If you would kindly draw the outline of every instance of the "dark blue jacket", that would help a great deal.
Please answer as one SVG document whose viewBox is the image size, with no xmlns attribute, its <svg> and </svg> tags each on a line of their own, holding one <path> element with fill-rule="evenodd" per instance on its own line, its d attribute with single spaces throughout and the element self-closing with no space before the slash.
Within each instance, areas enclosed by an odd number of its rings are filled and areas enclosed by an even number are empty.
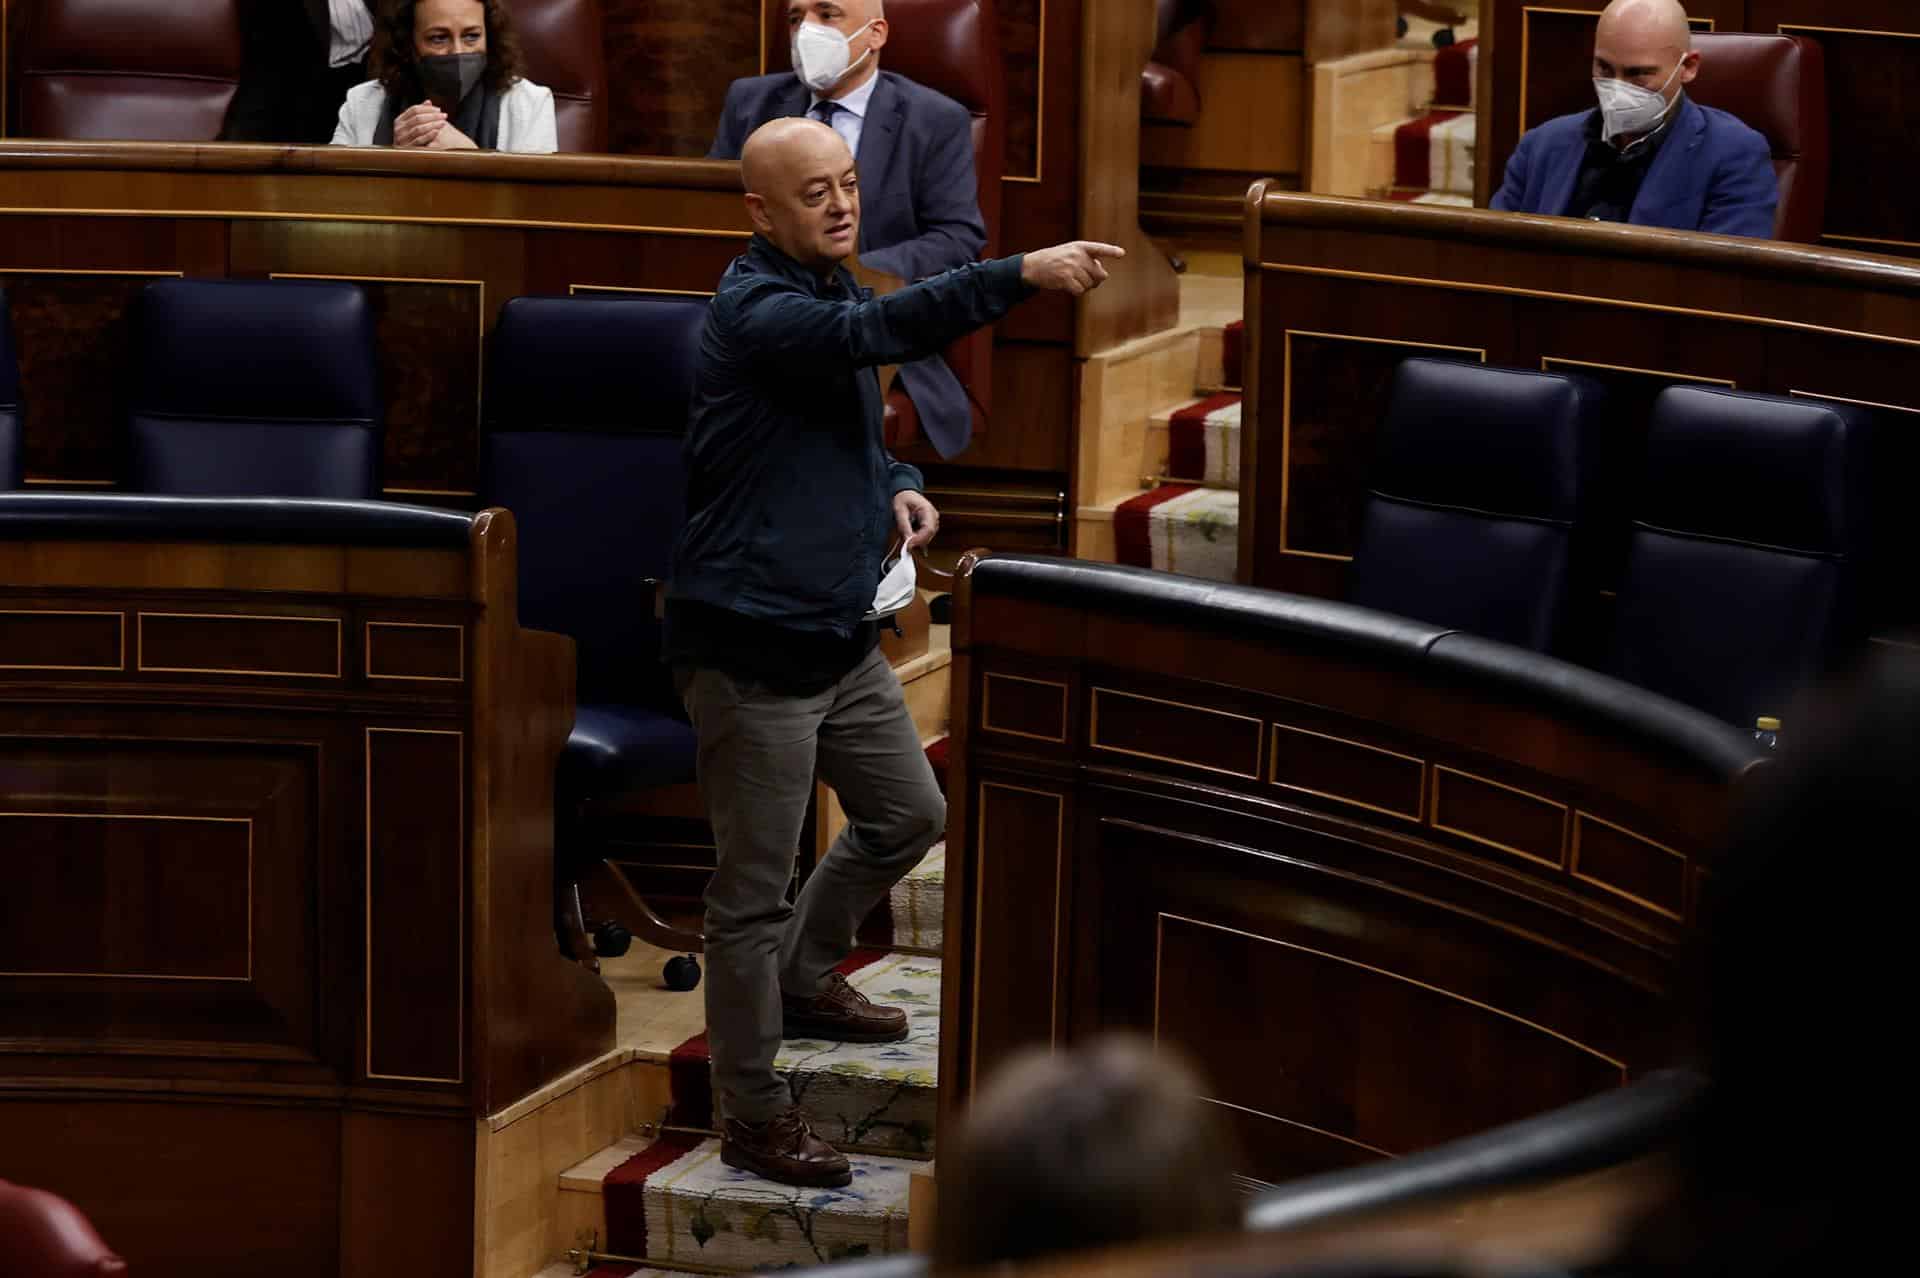
<svg viewBox="0 0 1920 1278">
<path fill-rule="evenodd" d="M 684 450 L 687 475 L 687 521 L 676 548 L 669 600 L 691 600 L 785 627 L 850 635 L 870 606 L 894 531 L 893 494 L 922 487 L 919 470 L 890 458 L 882 442 L 882 402 L 876 368 L 921 357 L 998 318 L 1029 294 L 1018 257 L 968 265 L 876 299 L 841 268 L 824 281 L 758 236 L 724 274 L 709 309 L 696 362 L 694 395 Z"/>
<path fill-rule="evenodd" d="M 957 101 L 884 69 L 880 73 L 863 122 L 857 163 L 861 195 L 860 261 L 868 268 L 912 281 L 976 260 L 986 246 L 986 229 L 978 204 L 970 112 Z M 806 115 L 813 94 L 791 71 L 736 80 L 730 86 L 709 158 L 737 159 L 748 135 L 772 119 Z M 973 414 L 966 392 L 938 354 L 900 370 L 900 382 L 916 406 L 926 435 L 945 458 L 955 456 L 967 446 Z"/>
<path fill-rule="evenodd" d="M 1726 112 L 1701 106 L 1687 97 L 1668 137 L 1651 163 L 1629 217 L 1631 224 L 1761 238 L 1772 238 L 1779 195 L 1770 147 L 1764 136 Z M 1508 163 L 1504 183 L 1490 203 L 1494 210 L 1564 215 L 1572 202 L 1594 110 L 1555 118 L 1526 133 Z"/>
</svg>

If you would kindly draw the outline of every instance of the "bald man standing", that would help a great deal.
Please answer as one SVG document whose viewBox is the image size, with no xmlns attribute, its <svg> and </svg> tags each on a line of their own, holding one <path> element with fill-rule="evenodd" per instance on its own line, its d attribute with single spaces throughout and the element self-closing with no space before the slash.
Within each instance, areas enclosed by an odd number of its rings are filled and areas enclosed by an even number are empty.
<svg viewBox="0 0 1920 1278">
<path fill-rule="evenodd" d="M 933 537 L 939 521 L 916 468 L 893 460 L 884 449 L 878 366 L 912 360 L 998 318 L 1039 288 L 1081 294 L 1102 282 L 1117 247 L 1081 242 L 954 269 L 876 300 L 841 265 L 858 239 L 862 205 L 853 154 L 835 129 L 801 117 L 764 124 L 743 147 L 742 174 L 755 238 L 721 278 L 702 334 L 685 456 L 688 474 L 687 523 L 676 548 L 662 647 L 698 738 L 698 777 L 717 842 L 717 869 L 705 899 L 708 1034 L 726 1164 L 792 1185 L 842 1186 L 852 1179 L 847 1159 L 813 1134 L 773 1064 L 782 1036 L 858 1042 L 897 1042 L 909 1032 L 902 1009 L 875 1006 L 835 969 L 851 951 L 856 925 L 944 832 L 945 807 L 896 678 L 877 647 L 876 594 L 894 537 L 907 555 Z M 785 897 L 816 772 L 834 788 L 850 821 L 791 906 Z"/>
<path fill-rule="evenodd" d="M 1592 71 L 1599 107 L 1554 119 L 1526 133 L 1508 163 L 1504 183 L 1490 204 L 1495 210 L 1562 215 L 1605 221 L 1760 238 L 1772 237 L 1779 195 L 1767 139 L 1730 114 L 1694 103 L 1685 91 L 1702 69 L 1685 10 L 1678 0 L 1613 0 L 1602 14 L 1597 28 Z"/>
</svg>

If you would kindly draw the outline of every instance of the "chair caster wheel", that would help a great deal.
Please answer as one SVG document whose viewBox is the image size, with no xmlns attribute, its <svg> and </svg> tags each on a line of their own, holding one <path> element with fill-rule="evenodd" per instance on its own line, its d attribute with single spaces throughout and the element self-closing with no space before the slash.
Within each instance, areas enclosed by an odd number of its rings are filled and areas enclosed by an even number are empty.
<svg viewBox="0 0 1920 1278">
<path fill-rule="evenodd" d="M 592 935 L 594 953 L 603 958 L 619 957 L 630 951 L 632 936 L 629 930 L 617 921 L 609 920 L 596 925 Z"/>
<path fill-rule="evenodd" d="M 668 988 L 675 991 L 690 991 L 697 987 L 701 978 L 701 970 L 697 961 L 691 955 L 677 957 L 670 960 L 664 966 L 663 977 Z"/>
<path fill-rule="evenodd" d="M 1444 49 L 1450 47 L 1456 43 L 1456 34 L 1452 28 L 1443 28 L 1433 33 L 1432 42 L 1436 49 Z"/>
</svg>

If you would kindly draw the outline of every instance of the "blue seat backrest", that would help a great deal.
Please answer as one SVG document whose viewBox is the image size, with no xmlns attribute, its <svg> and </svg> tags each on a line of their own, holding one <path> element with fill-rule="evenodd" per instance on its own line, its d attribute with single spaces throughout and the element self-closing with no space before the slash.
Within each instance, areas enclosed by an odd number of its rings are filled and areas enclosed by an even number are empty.
<svg viewBox="0 0 1920 1278">
<path fill-rule="evenodd" d="M 378 497 L 383 414 L 376 368 L 373 314 L 363 291 L 348 283 L 293 281 L 168 280 L 144 289 L 137 314 L 130 419 L 130 486 L 134 491 L 183 495 L 264 495 L 364 499 Z"/>
<path fill-rule="evenodd" d="M 1858 590 L 1868 543 L 1867 487 L 1872 413 L 1849 405 L 1693 387 L 1664 390 L 1654 405 L 1609 665 L 1618 676 L 1750 729 L 1759 715 L 1784 716 L 1797 689 L 1826 670 L 1862 637 Z"/>
<path fill-rule="evenodd" d="M 24 464 L 24 413 L 12 332 L 10 308 L 5 290 L 0 290 L 0 491 L 21 486 Z"/>
<path fill-rule="evenodd" d="M 684 513 L 684 473 L 681 453 L 705 303 L 700 300 L 526 297 L 505 303 L 489 348 L 485 449 L 485 500 L 513 511 L 520 537 L 520 611 L 523 625 L 571 635 L 578 649 L 578 697 L 581 702 L 625 702 L 672 710 L 675 702 L 659 659 L 651 580 L 665 578 Z"/>
<path fill-rule="evenodd" d="M 1553 645 L 1565 615 L 1576 574 L 1576 524 L 1586 503 L 1603 395 L 1597 385 L 1575 377 L 1417 357 L 1398 367 L 1380 430 L 1350 578 L 1348 601 L 1544 652 Z"/>
</svg>

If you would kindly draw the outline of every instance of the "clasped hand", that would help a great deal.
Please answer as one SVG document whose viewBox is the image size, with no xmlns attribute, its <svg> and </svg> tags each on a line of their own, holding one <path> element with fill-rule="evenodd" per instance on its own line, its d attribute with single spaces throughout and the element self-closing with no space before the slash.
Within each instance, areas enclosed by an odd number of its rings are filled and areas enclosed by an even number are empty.
<svg viewBox="0 0 1920 1278">
<path fill-rule="evenodd" d="M 477 149 L 476 144 L 450 122 L 445 112 L 430 102 L 424 102 L 404 110 L 394 121 L 393 146 L 434 149 Z"/>
</svg>

